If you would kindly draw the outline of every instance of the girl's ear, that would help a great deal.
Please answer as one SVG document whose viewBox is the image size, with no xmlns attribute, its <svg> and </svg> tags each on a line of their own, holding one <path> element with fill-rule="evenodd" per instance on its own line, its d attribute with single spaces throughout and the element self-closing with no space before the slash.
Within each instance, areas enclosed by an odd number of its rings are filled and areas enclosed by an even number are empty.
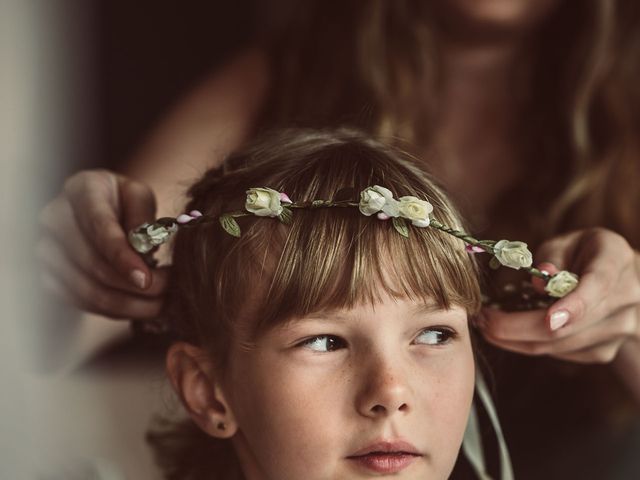
<svg viewBox="0 0 640 480">
<path fill-rule="evenodd" d="M 170 347 L 166 357 L 166 366 L 167 372 L 174 389 L 180 398 L 185 408 L 191 417 L 200 428 L 210 435 L 219 438 L 231 438 L 238 430 L 237 423 L 224 394 L 220 380 L 214 373 L 214 364 L 205 351 L 200 348 L 185 342 L 177 342 Z"/>
</svg>

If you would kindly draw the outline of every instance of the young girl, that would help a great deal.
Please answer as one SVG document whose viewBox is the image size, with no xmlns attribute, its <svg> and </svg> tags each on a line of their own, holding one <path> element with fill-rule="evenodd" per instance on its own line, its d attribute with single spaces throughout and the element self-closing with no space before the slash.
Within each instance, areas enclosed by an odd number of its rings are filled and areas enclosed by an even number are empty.
<svg viewBox="0 0 640 480">
<path fill-rule="evenodd" d="M 350 131 L 287 131 L 268 137 L 228 159 L 222 168 L 208 171 L 189 191 L 188 214 L 181 215 L 174 243 L 170 294 L 166 306 L 170 327 L 177 336 L 166 357 L 169 379 L 190 418 L 188 426 L 149 435 L 168 479 L 349 479 L 390 475 L 410 479 L 445 479 L 451 474 L 463 439 L 474 394 L 475 362 L 470 320 L 481 310 L 481 296 L 477 263 L 464 242 L 442 229 L 465 230 L 459 215 L 436 183 L 405 154 Z M 148 236 L 131 236 L 139 251 L 165 240 L 178 224 L 162 218 Z"/>
</svg>

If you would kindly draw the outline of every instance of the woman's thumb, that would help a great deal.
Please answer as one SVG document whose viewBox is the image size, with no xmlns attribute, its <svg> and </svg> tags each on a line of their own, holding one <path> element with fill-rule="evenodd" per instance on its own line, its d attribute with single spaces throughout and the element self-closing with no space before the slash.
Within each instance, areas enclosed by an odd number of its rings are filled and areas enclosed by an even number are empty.
<svg viewBox="0 0 640 480">
<path fill-rule="evenodd" d="M 154 194 L 149 186 L 141 182 L 122 176 L 118 176 L 118 182 L 120 186 L 120 192 L 123 226 L 126 232 L 133 229 L 146 222 L 151 222 L 155 220 L 156 210 L 156 199 Z"/>
<path fill-rule="evenodd" d="M 550 275 L 556 274 L 559 270 L 553 263 L 547 262 L 543 262 L 535 266 L 538 270 L 544 271 Z M 532 276 L 532 282 L 534 289 L 540 293 L 544 293 L 546 284 L 545 280 L 542 279 L 536 276 Z"/>
</svg>

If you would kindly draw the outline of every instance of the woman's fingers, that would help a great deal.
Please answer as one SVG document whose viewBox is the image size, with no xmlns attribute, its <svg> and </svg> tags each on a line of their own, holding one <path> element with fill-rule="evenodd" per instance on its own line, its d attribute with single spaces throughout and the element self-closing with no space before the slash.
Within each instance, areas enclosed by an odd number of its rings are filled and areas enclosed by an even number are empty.
<svg viewBox="0 0 640 480">
<path fill-rule="evenodd" d="M 613 311 L 640 301 L 640 287 L 636 278 L 631 278 L 627 281 L 621 281 L 624 274 L 633 270 L 634 252 L 624 238 L 617 234 L 603 229 L 589 229 L 580 240 L 580 247 L 576 248 L 575 263 L 569 267 L 575 269 L 575 273 L 580 274 L 580 280 L 576 289 L 564 297 L 560 299 L 549 308 L 547 321 L 552 323 L 552 317 L 559 312 L 569 317 L 566 323 L 574 323 L 589 322 L 597 310 L 601 318 L 606 316 Z"/>
<path fill-rule="evenodd" d="M 548 240 L 540 245 L 536 251 L 534 257 L 537 263 L 536 268 L 547 271 L 551 275 L 565 269 L 570 262 L 579 241 L 584 232 L 580 231 L 574 231 Z M 540 293 L 545 293 L 544 287 L 546 286 L 546 282 L 538 277 L 532 276 L 532 283 L 535 289 Z"/>
<path fill-rule="evenodd" d="M 568 359 L 574 358 L 578 361 L 590 363 L 603 363 L 612 360 L 615 355 L 611 355 L 613 347 L 619 348 L 625 340 L 638 331 L 640 320 L 634 307 L 628 307 L 620 310 L 604 320 L 593 324 L 589 327 L 565 336 L 544 341 L 532 341 L 506 340 L 496 337 L 489 333 L 483 334 L 487 341 L 503 349 L 529 355 L 550 355 L 557 358 Z"/>
<path fill-rule="evenodd" d="M 538 259 L 549 261 L 538 264 L 538 268 L 553 274 L 559 269 L 571 271 L 581 276 L 579 282 L 574 290 L 551 305 L 547 311 L 507 312 L 485 309 L 478 325 L 487 341 L 503 349 L 529 355 L 547 355 L 566 360 L 583 363 L 606 363 L 614 359 L 623 344 L 633 338 L 640 338 L 640 285 L 637 272 L 637 255 L 624 238 L 614 232 L 599 228 L 575 231 L 544 243 L 536 255 Z M 545 288 L 539 282 L 536 286 L 539 290 Z"/>
<path fill-rule="evenodd" d="M 156 200 L 152 190 L 146 185 L 140 182 L 129 179 L 119 175 L 117 178 L 120 188 L 120 195 L 122 206 L 122 221 L 125 231 L 131 230 L 146 222 L 149 222 L 155 219 L 156 211 Z"/>
<path fill-rule="evenodd" d="M 535 310 L 519 312 L 508 312 L 500 310 L 488 308 L 483 308 L 481 319 L 478 324 L 483 334 L 497 340 L 508 341 L 543 341 L 548 340 L 553 337 L 544 323 L 546 310 Z"/>
<path fill-rule="evenodd" d="M 68 260 L 73 263 L 87 275 L 91 277 L 98 283 L 108 287 L 135 294 L 146 296 L 157 296 L 162 294 L 166 285 L 166 272 L 159 272 L 153 271 L 155 277 L 150 287 L 146 289 L 134 286 L 126 279 L 121 276 L 87 241 L 76 223 L 72 208 L 65 197 L 59 197 L 51 203 L 57 214 L 52 222 L 52 215 L 44 217 L 41 223 L 45 230 L 41 242 L 51 242 L 50 236 L 62 247 Z"/>
<path fill-rule="evenodd" d="M 60 195 L 46 206 L 41 213 L 40 220 L 43 232 L 37 251 L 42 265 L 44 286 L 61 299 L 88 311 L 115 318 L 143 319 L 157 317 L 162 301 L 162 296 L 166 289 L 168 268 L 149 268 L 128 243 L 127 234 L 128 229 L 155 218 L 155 198 L 148 186 L 106 170 L 91 170 L 80 172 L 67 179 Z"/>
<path fill-rule="evenodd" d="M 590 327 L 602 319 L 596 315 L 589 318 L 580 322 L 568 323 L 562 327 L 554 330 L 549 327 L 548 311 L 543 309 L 525 311 L 511 312 L 488 308 L 482 310 L 481 320 L 477 323 L 483 334 L 487 335 L 496 340 L 520 342 L 546 342 L 573 335 L 578 332 Z"/>
<path fill-rule="evenodd" d="M 562 270 L 570 263 L 575 250 L 584 231 L 578 230 L 548 240 L 541 244 L 536 251 L 534 257 L 537 262 L 550 263 Z"/>
<path fill-rule="evenodd" d="M 145 319 L 157 317 L 161 310 L 163 299 L 159 297 L 145 297 L 127 293 L 100 285 L 68 259 L 63 249 L 56 242 L 49 239 L 43 239 L 38 244 L 36 252 L 43 267 L 41 275 L 43 287 L 47 291 L 66 303 L 70 303 L 83 310 L 113 318 L 134 319 Z"/>
<path fill-rule="evenodd" d="M 519 312 L 509 312 L 487 308 L 483 309 L 482 321 L 477 323 L 484 334 L 494 340 L 516 342 L 548 342 L 574 335 L 583 330 L 591 328 L 596 324 L 605 323 L 605 317 L 611 313 L 606 307 L 600 294 L 604 289 L 605 275 L 601 278 L 591 271 L 581 278 L 578 288 L 546 310 L 534 310 Z M 562 322 L 558 328 L 557 320 L 559 315 Z"/>
<path fill-rule="evenodd" d="M 132 285 L 148 288 L 151 282 L 149 269 L 142 259 L 129 245 L 126 234 L 118 218 L 126 212 L 136 220 L 142 217 L 141 212 L 150 212 L 155 210 L 155 202 L 143 187 L 125 187 L 126 196 L 121 196 L 120 188 L 123 182 L 119 177 L 109 171 L 90 171 L 75 175 L 65 182 L 64 191 L 72 207 L 77 224 L 87 240 L 119 274 L 128 279 Z M 137 203 L 145 206 L 131 206 Z"/>
<path fill-rule="evenodd" d="M 545 271 L 551 275 L 556 274 L 559 270 L 553 263 L 547 262 L 543 262 L 535 266 L 536 268 L 542 271 Z M 536 276 L 532 276 L 531 279 L 534 288 L 538 293 L 545 294 L 546 281 Z"/>
</svg>

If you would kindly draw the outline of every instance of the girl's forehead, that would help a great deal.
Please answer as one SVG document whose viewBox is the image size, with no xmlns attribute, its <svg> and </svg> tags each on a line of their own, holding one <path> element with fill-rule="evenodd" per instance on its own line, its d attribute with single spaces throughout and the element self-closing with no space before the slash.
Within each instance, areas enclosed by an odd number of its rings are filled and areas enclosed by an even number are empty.
<svg viewBox="0 0 640 480">
<path fill-rule="evenodd" d="M 352 306 L 325 308 L 311 313 L 311 315 L 348 315 L 357 314 L 361 312 L 372 312 L 374 313 L 385 310 L 391 310 L 406 311 L 407 313 L 424 314 L 445 311 L 447 310 L 438 304 L 435 300 L 430 298 L 426 299 L 395 298 L 390 296 L 385 292 L 381 297 L 380 301 L 375 303 L 367 302 L 362 302 Z"/>
</svg>

